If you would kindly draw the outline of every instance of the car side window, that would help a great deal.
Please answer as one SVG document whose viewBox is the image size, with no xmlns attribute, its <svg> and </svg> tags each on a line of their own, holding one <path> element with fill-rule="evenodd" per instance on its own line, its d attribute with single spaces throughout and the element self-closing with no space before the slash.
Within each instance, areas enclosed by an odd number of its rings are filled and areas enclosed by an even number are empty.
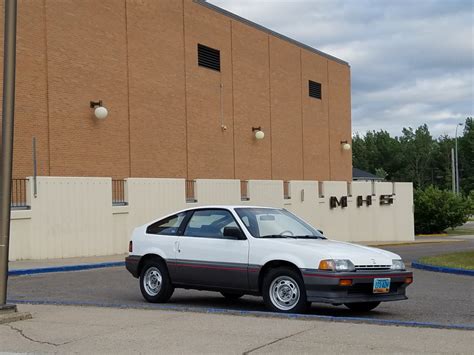
<svg viewBox="0 0 474 355">
<path fill-rule="evenodd" d="M 165 235 L 169 235 L 173 236 L 177 234 L 177 232 L 182 222 L 186 215 L 186 213 L 179 213 L 179 214 L 168 217 L 152 224 L 147 227 L 146 233 L 148 234 Z"/>
<path fill-rule="evenodd" d="M 226 210 L 219 210 L 199 210 L 194 212 L 188 223 L 184 232 L 185 236 L 210 238 L 224 238 L 223 232 L 225 227 L 238 227 L 232 214 Z"/>
</svg>

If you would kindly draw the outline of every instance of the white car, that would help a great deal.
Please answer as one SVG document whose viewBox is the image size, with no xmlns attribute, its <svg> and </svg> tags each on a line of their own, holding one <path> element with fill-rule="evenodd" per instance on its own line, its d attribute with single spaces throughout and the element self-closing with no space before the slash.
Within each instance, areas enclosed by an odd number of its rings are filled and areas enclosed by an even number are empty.
<svg viewBox="0 0 474 355">
<path fill-rule="evenodd" d="M 261 207 L 237 206 L 206 206 L 184 210 L 146 224 L 135 229 L 129 247 L 129 255 L 126 259 L 126 268 L 135 277 L 140 279 L 140 288 L 144 298 L 150 302 L 167 302 L 176 288 L 220 291 L 226 298 L 236 299 L 246 294 L 261 295 L 267 307 L 272 311 L 289 313 L 304 312 L 312 301 L 338 305 L 343 304 L 355 311 L 370 311 L 384 301 L 404 300 L 406 287 L 413 281 L 413 274 L 405 270 L 405 265 L 398 255 L 384 250 L 330 240 L 319 231 L 284 209 Z"/>
</svg>

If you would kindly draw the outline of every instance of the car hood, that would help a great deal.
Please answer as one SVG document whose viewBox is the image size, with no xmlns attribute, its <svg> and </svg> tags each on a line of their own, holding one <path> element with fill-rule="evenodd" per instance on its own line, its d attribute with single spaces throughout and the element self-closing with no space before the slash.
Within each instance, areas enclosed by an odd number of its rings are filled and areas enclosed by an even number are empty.
<svg viewBox="0 0 474 355">
<path fill-rule="evenodd" d="M 325 239 L 289 239 L 279 239 L 277 243 L 281 243 L 283 248 L 287 248 L 296 252 L 300 250 L 303 252 L 314 252 L 314 254 L 322 258 L 341 259 L 350 259 L 354 265 L 391 265 L 393 259 L 401 259 L 399 255 L 385 250 L 344 242 Z"/>
</svg>

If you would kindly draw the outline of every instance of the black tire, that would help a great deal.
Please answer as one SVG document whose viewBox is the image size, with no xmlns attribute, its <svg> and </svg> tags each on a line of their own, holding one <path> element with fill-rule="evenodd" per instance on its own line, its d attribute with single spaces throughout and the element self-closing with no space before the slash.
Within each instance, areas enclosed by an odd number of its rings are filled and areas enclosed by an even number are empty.
<svg viewBox="0 0 474 355">
<path fill-rule="evenodd" d="M 226 299 L 231 300 L 236 300 L 240 298 L 245 294 L 241 293 L 236 293 L 224 292 L 220 292 Z"/>
<path fill-rule="evenodd" d="M 265 304 L 268 309 L 274 312 L 285 313 L 303 313 L 307 311 L 308 305 L 305 286 L 300 274 L 297 271 L 287 267 L 279 267 L 267 271 L 263 278 L 262 289 L 263 299 Z M 281 293 L 277 292 L 279 288 L 286 295 L 283 299 L 275 295 Z M 284 303 L 286 296 L 288 297 L 288 302 Z"/>
<path fill-rule="evenodd" d="M 376 308 L 381 302 L 361 302 L 359 303 L 349 303 L 343 304 L 347 307 L 353 311 L 362 312 L 368 312 Z"/>
<path fill-rule="evenodd" d="M 174 292 L 174 288 L 172 284 L 166 267 L 164 263 L 159 261 L 147 261 L 141 271 L 139 282 L 141 292 L 146 301 L 153 303 L 164 303 L 168 301 Z M 161 282 L 159 279 L 161 276 Z"/>
</svg>

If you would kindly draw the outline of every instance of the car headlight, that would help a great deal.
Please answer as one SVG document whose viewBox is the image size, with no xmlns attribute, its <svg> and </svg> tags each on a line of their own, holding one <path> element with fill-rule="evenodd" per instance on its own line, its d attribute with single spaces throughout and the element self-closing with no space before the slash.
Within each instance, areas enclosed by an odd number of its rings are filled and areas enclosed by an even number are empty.
<svg viewBox="0 0 474 355">
<path fill-rule="evenodd" d="M 319 264 L 319 269 L 321 270 L 334 271 L 341 271 L 350 272 L 355 271 L 355 267 L 353 263 L 349 260 L 345 259 L 328 259 L 326 260 L 322 260 Z"/>
<path fill-rule="evenodd" d="M 405 270 L 405 266 L 404 262 L 400 259 L 393 259 L 392 261 L 391 270 Z"/>
</svg>

